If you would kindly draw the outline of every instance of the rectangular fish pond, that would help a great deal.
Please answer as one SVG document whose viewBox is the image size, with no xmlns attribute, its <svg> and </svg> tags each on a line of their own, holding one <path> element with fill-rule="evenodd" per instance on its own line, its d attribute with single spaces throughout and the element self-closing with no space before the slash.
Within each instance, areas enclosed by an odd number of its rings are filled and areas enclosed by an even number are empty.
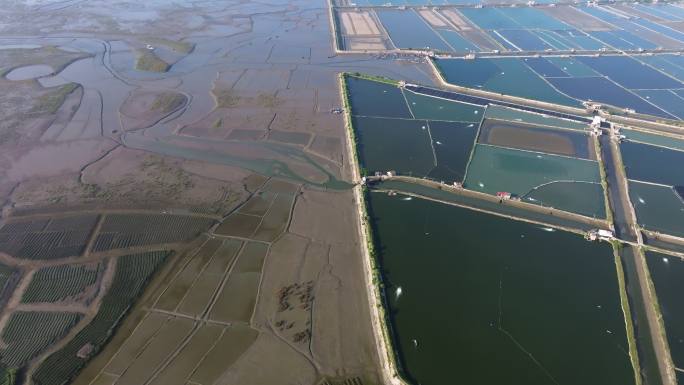
<svg viewBox="0 0 684 385">
<path fill-rule="evenodd" d="M 462 182 L 477 134 L 479 125 L 485 110 L 484 106 L 475 105 L 447 100 L 406 91 L 394 85 L 347 75 L 346 80 L 347 95 L 351 109 L 351 123 L 355 132 L 361 165 L 366 173 L 395 171 L 399 174 L 448 182 Z"/>
<path fill-rule="evenodd" d="M 590 385 L 626 385 L 635 383 L 619 290 L 617 269 L 612 247 L 606 243 L 591 243 L 577 235 L 403 195 L 390 196 L 385 193 L 371 192 L 368 196 L 372 222 L 383 273 L 395 348 L 406 378 L 413 383 L 425 385 L 455 383 L 489 385 L 583 384 Z"/>
</svg>

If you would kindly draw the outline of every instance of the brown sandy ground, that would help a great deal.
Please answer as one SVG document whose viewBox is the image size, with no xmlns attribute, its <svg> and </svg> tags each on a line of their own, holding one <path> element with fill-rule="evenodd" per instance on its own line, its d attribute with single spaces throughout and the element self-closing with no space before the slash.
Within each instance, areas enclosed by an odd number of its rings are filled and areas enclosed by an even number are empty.
<svg viewBox="0 0 684 385">
<path fill-rule="evenodd" d="M 73 312 L 82 314 L 83 318 L 77 323 L 65 337 L 29 361 L 26 365 L 24 379 L 30 378 L 31 374 L 46 357 L 58 350 L 92 320 L 98 312 L 103 297 L 107 292 L 112 282 L 118 258 L 123 255 L 139 252 L 158 250 L 177 250 L 181 253 L 189 247 L 196 247 L 191 243 L 187 245 L 182 244 L 150 245 L 95 253 L 88 250 L 81 256 L 76 256 L 46 260 L 33 260 L 21 259 L 0 252 L 0 263 L 15 269 L 19 278 L 12 290 L 3 292 L 2 302 L 4 306 L 0 312 L 0 330 L 3 329 L 14 312 L 25 311 Z M 26 303 L 23 299 L 33 280 L 37 271 L 45 267 L 72 266 L 83 266 L 92 269 L 99 265 L 103 268 L 97 275 L 93 283 L 84 286 L 80 292 L 74 295 L 65 297 L 55 302 L 36 302 Z M 75 214 L 55 214 L 51 216 L 53 222 L 71 218 Z M 44 221 L 45 215 L 12 218 L 13 221 L 24 221 L 30 219 L 40 220 Z M 90 235 L 88 244 L 92 245 L 99 233 L 100 225 L 97 225 Z M 139 214 L 157 214 L 157 212 L 138 211 Z"/>
<path fill-rule="evenodd" d="M 57 209 L 68 207 L 94 207 L 147 208 L 170 209 L 174 208 L 223 215 L 244 199 L 247 193 L 245 189 L 246 179 L 250 177 L 250 173 L 233 167 L 217 165 L 209 165 L 203 162 L 176 159 L 125 148 L 117 147 L 96 162 L 87 166 L 79 173 L 68 173 L 50 177 L 35 177 L 18 184 L 11 197 L 8 205 L 19 209 L 36 211 L 50 207 Z"/>
<path fill-rule="evenodd" d="M 198 240 L 195 247 L 173 262 L 124 324 L 125 333 L 120 333 L 74 383 L 87 384 L 94 380 L 115 384 L 157 383 L 162 384 L 232 384 L 301 383 L 316 384 L 325 379 L 354 379 L 363 384 L 378 384 L 372 331 L 356 320 L 368 317 L 368 308 L 363 306 L 364 288 L 352 283 L 363 279 L 361 261 L 354 257 L 359 245 L 353 227 L 353 212 L 344 208 L 352 198 L 351 192 L 331 193 L 304 188 L 287 182 L 253 178 L 254 185 L 263 184 L 257 192 L 225 220 L 238 216 L 257 217 L 257 228 L 245 234 L 240 227 L 219 225 L 215 234 Z M 321 212 L 321 217 L 311 217 L 310 212 Z"/>
</svg>

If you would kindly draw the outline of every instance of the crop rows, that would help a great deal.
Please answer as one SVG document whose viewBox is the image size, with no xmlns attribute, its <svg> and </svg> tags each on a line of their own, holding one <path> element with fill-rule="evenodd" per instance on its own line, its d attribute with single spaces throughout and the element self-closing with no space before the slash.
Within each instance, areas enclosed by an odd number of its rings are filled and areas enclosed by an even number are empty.
<svg viewBox="0 0 684 385">
<path fill-rule="evenodd" d="M 36 259 L 56 259 L 77 256 L 82 253 L 98 217 L 93 215 L 78 216 L 54 219 L 46 219 L 17 221 L 9 223 L 0 228 L 0 251 L 19 258 Z"/>
<path fill-rule="evenodd" d="M 6 346 L 0 352 L 0 362 L 10 368 L 19 368 L 40 353 L 47 347 L 65 335 L 81 318 L 81 314 L 62 312 L 14 312 L 2 333 L 2 339 Z"/>
<path fill-rule="evenodd" d="M 50 218 L 42 218 L 40 219 L 12 221 L 14 222 L 7 223 L 0 228 L 0 234 L 7 234 L 18 233 L 33 232 L 42 231 L 50 221 Z"/>
<path fill-rule="evenodd" d="M 54 266 L 44 268 L 39 270 L 34 276 L 22 298 L 22 302 L 26 303 L 47 302 L 55 302 L 75 297 L 80 294 L 89 286 L 94 284 L 97 280 L 98 276 L 105 266 L 104 263 L 100 263 L 95 266 L 80 265 L 74 266 L 70 265 Z"/>
<path fill-rule="evenodd" d="M 4 290 L 6 286 L 9 279 L 14 272 L 14 270 L 8 266 L 1 264 L 0 265 L 0 293 L 1 295 Z"/>
<path fill-rule="evenodd" d="M 165 259 L 169 253 L 160 251 L 121 256 L 118 260 L 116 272 L 110 289 L 103 298 L 99 311 L 90 323 L 83 328 L 78 334 L 61 349 L 48 357 L 38 368 L 32 378 L 35 385 L 61 385 L 70 381 L 87 362 L 92 355 L 98 352 L 111 336 L 119 322 L 125 315 L 152 275 Z"/>
<path fill-rule="evenodd" d="M 208 228 L 214 221 L 210 219 L 185 216 L 158 214 L 160 215 L 132 215 L 118 214 L 107 216 L 93 246 L 93 251 L 101 251 L 131 247 L 167 243 L 186 241 L 196 237 Z"/>
</svg>

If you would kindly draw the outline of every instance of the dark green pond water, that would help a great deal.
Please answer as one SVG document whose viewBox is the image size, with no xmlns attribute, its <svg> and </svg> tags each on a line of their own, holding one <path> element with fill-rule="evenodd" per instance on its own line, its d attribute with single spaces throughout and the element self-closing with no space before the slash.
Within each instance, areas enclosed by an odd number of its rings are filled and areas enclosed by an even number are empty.
<svg viewBox="0 0 684 385">
<path fill-rule="evenodd" d="M 395 86 L 387 84 L 362 79 L 351 76 L 348 76 L 346 82 L 351 107 L 353 115 L 401 118 L 411 119 L 412 117 L 401 90 Z"/>
<path fill-rule="evenodd" d="M 419 384 L 535 385 L 540 384 L 626 385 L 635 383 L 629 357 L 612 248 L 607 244 L 591 243 L 574 234 L 545 230 L 540 227 L 415 198 L 400 195 L 392 197 L 382 193 L 370 193 L 370 200 L 381 256 L 396 343 L 407 377 Z"/>
<path fill-rule="evenodd" d="M 680 368 L 684 368 L 684 303 L 681 296 L 684 291 L 684 263 L 681 259 L 663 254 L 648 252 L 646 255 L 646 259 L 656 291 L 666 330 L 667 337 L 673 361 L 676 367 Z"/>
</svg>

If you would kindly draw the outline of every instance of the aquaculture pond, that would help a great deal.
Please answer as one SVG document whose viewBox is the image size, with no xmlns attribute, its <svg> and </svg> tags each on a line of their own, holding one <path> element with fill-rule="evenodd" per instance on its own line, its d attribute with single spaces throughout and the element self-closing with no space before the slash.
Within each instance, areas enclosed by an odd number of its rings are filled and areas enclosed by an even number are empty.
<svg viewBox="0 0 684 385">
<path fill-rule="evenodd" d="M 481 106 L 456 102 L 429 96 L 419 94 L 409 91 L 403 91 L 407 102 L 414 117 L 420 119 L 425 119 L 451 121 L 468 122 L 477 123 L 481 121 L 485 106 Z"/>
<path fill-rule="evenodd" d="M 670 351 L 674 364 L 677 368 L 684 369 L 684 302 L 681 295 L 684 290 L 684 261 L 677 257 L 651 252 L 647 252 L 646 259 L 653 283 L 655 287 L 657 296 L 664 322 Z"/>
<path fill-rule="evenodd" d="M 412 381 L 423 385 L 453 383 L 455 379 L 464 384 L 499 385 L 576 384 L 617 385 L 634 384 L 634 372 L 629 358 L 624 316 L 621 308 L 615 261 L 610 244 L 588 242 L 580 236 L 421 199 L 377 192 L 369 194 L 371 213 L 381 257 L 395 344 L 406 375 Z"/>
<path fill-rule="evenodd" d="M 549 215 L 546 212 L 534 211 L 514 205 L 502 204 L 495 200 L 487 200 L 464 194 L 460 194 L 452 190 L 435 188 L 418 183 L 409 182 L 403 180 L 389 179 L 384 181 L 374 183 L 371 188 L 375 190 L 393 191 L 408 194 L 416 194 L 421 197 L 468 207 L 487 212 L 505 216 L 512 216 L 529 221 L 548 224 L 552 226 L 561 226 L 573 228 L 583 231 L 588 231 L 595 228 L 594 225 L 585 221 L 580 221 L 564 216 L 557 216 Z"/>
<path fill-rule="evenodd" d="M 566 77 L 562 78 L 549 78 L 548 81 L 558 90 L 578 100 L 589 101 L 589 100 L 610 105 L 621 108 L 629 108 L 633 109 L 637 112 L 647 114 L 673 119 L 675 117 L 613 82 L 605 77 L 586 77 L 574 78 Z"/>
<path fill-rule="evenodd" d="M 485 118 L 491 119 L 506 120 L 539 125 L 549 127 L 569 129 L 580 130 L 587 130 L 589 125 L 565 119 L 514 109 L 496 105 L 489 105 L 486 110 L 485 114 Z"/>
<path fill-rule="evenodd" d="M 630 108 L 637 112 L 676 120 L 684 115 L 681 91 L 684 84 L 675 78 L 628 56 L 607 55 L 598 57 L 580 56 L 573 58 L 552 57 L 544 58 L 480 58 L 472 60 L 456 59 L 445 59 L 435 60 L 435 64 L 447 82 L 458 85 L 553 103 L 577 107 L 580 101 L 592 101 L 606 104 L 621 108 Z M 515 36 L 508 35 L 515 31 L 500 32 L 496 32 L 504 42 L 517 41 L 521 32 L 530 33 L 527 31 L 517 31 Z"/>
<path fill-rule="evenodd" d="M 579 102 L 560 93 L 552 87 L 524 63 L 521 59 L 515 58 L 489 59 L 485 57 L 471 60 L 457 59 L 444 59 L 434 60 L 435 64 L 447 82 L 455 85 L 486 90 L 504 94 L 575 107 L 582 107 Z"/>
<path fill-rule="evenodd" d="M 468 161 L 477 136 L 479 124 L 485 111 L 485 107 L 421 95 L 408 91 L 404 91 L 397 87 L 373 81 L 349 77 L 347 82 L 351 104 L 351 121 L 357 140 L 357 147 L 362 167 L 369 173 L 393 170 L 400 174 L 433 179 L 450 183 L 455 181 L 462 182 Z M 376 104 L 365 94 L 367 90 L 377 98 L 384 98 L 383 102 Z M 410 115 L 406 117 L 404 111 Z"/>
<path fill-rule="evenodd" d="M 575 158 L 506 148 L 488 145 L 478 144 L 475 149 L 467 171 L 465 186 L 467 188 L 492 194 L 499 192 L 508 192 L 522 196 L 526 194 L 536 187 L 553 182 L 566 181 L 600 183 L 599 167 L 597 162 Z M 576 199 L 593 199 L 589 197 L 577 196 Z"/>
<path fill-rule="evenodd" d="M 603 186 L 599 183 L 575 182 L 566 182 L 562 181 L 549 183 L 535 188 L 522 197 L 523 201 L 540 205 L 547 207 L 551 207 L 595 218 L 606 218 L 606 212 Z"/>
<path fill-rule="evenodd" d="M 480 129 L 479 142 L 504 147 L 520 149 L 587 159 L 596 159 L 596 153 L 591 136 L 586 132 L 551 129 L 546 127 L 496 119 L 484 119 Z"/>
<path fill-rule="evenodd" d="M 635 142 L 625 141 L 620 146 L 623 160 L 628 178 L 636 180 L 671 186 L 675 186 L 684 185 L 684 167 L 662 167 L 665 165 L 684 165 L 684 151 L 679 151 Z"/>
<path fill-rule="evenodd" d="M 638 224 L 643 228 L 648 230 L 680 236 L 684 236 L 684 202 L 677 192 L 673 187 L 643 183 L 634 181 L 629 182 L 630 197 L 633 206 L 636 212 Z"/>
</svg>

